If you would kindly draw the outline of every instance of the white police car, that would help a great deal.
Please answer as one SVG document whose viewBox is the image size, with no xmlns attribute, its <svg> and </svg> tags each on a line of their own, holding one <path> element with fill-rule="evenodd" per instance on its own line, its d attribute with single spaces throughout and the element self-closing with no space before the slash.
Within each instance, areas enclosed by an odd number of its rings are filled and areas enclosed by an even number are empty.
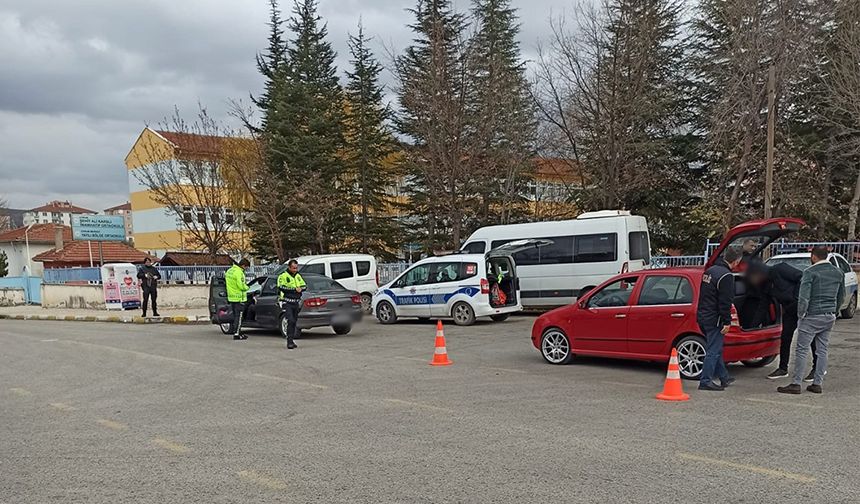
<svg viewBox="0 0 860 504">
<path fill-rule="evenodd" d="M 552 244 L 547 240 L 517 240 L 483 254 L 455 254 L 428 258 L 417 262 L 393 281 L 381 287 L 373 296 L 372 311 L 382 324 L 392 324 L 402 317 L 416 317 L 420 319 L 439 318 L 452 318 L 457 325 L 472 325 L 478 317 L 489 317 L 496 321 L 503 321 L 512 313 L 522 310 L 519 286 L 513 254 L 527 249 Z"/>
</svg>

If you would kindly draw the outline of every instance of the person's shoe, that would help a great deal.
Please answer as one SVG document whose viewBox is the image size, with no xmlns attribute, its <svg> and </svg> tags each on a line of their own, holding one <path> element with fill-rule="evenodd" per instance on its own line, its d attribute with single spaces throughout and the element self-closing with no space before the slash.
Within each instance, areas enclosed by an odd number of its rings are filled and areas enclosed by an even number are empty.
<svg viewBox="0 0 860 504">
<path fill-rule="evenodd" d="M 729 377 L 728 379 L 720 381 L 720 385 L 724 388 L 726 388 L 736 382 L 736 378 L 733 377 Z"/>
<path fill-rule="evenodd" d="M 822 394 L 822 389 L 821 385 L 812 384 L 807 387 L 806 390 L 812 393 L 818 394 Z"/>
<path fill-rule="evenodd" d="M 246 340 L 248 339 L 248 335 L 243 333 L 243 334 L 240 335 L 240 339 L 242 340 Z"/>
<path fill-rule="evenodd" d="M 805 382 L 809 383 L 814 381 L 815 369 L 814 369 L 804 378 L 804 382 Z M 827 371 L 825 371 L 824 373 L 825 377 L 827 375 Z"/>
<path fill-rule="evenodd" d="M 295 349 L 297 348 L 297 344 L 296 343 L 291 341 L 287 343 L 287 349 Z"/>
<path fill-rule="evenodd" d="M 788 377 L 788 373 L 787 370 L 783 370 L 783 369 L 778 368 L 766 376 L 768 377 L 766 378 L 773 380 Z"/>
<path fill-rule="evenodd" d="M 241 335 L 236 334 L 234 335 L 233 336 L 233 340 L 241 340 L 243 339 Z"/>
<path fill-rule="evenodd" d="M 780 393 L 797 395 L 801 394 L 801 386 L 798 384 L 791 384 L 782 387 L 778 387 L 777 391 Z"/>
<path fill-rule="evenodd" d="M 153 312 L 153 316 L 156 317 L 161 317 L 157 312 Z"/>
<path fill-rule="evenodd" d="M 145 318 L 147 317 L 147 313 L 145 311 L 142 313 L 142 317 Z"/>
<path fill-rule="evenodd" d="M 701 382 L 698 388 L 699 390 L 716 391 L 723 391 L 724 387 L 711 382 L 703 384 Z"/>
</svg>

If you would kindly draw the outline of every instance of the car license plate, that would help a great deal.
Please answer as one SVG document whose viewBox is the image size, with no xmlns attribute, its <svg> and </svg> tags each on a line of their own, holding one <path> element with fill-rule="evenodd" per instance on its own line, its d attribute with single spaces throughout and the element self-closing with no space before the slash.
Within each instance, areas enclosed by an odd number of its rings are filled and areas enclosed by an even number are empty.
<svg viewBox="0 0 860 504">
<path fill-rule="evenodd" d="M 348 324 L 352 322 L 351 317 L 347 315 L 337 315 L 333 317 L 332 322 L 333 325 Z"/>
</svg>

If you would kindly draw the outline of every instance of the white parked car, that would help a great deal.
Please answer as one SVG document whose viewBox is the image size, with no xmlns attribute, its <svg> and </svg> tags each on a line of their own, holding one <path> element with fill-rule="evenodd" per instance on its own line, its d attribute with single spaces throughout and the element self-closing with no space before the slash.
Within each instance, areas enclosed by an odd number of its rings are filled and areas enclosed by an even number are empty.
<svg viewBox="0 0 860 504">
<path fill-rule="evenodd" d="M 391 282 L 381 287 L 373 298 L 373 312 L 382 324 L 392 324 L 402 317 L 416 317 L 420 319 L 441 318 L 452 318 L 457 325 L 472 325 L 478 317 L 489 317 L 496 321 L 504 321 L 510 314 L 523 310 L 516 267 L 513 254 L 552 243 L 544 240 L 519 240 L 485 253 L 476 254 L 460 253 L 424 259 L 416 263 Z"/>
<path fill-rule="evenodd" d="M 326 276 L 336 281 L 347 289 L 359 292 L 362 299 L 362 303 L 365 313 L 370 313 L 371 302 L 373 294 L 378 290 L 377 262 L 375 256 L 364 254 L 328 254 L 326 255 L 309 255 L 296 258 L 300 273 L 314 273 Z"/>
<path fill-rule="evenodd" d="M 619 209 L 583 213 L 573 220 L 553 221 L 481 227 L 469 237 L 461 249 L 465 253 L 484 253 L 510 241 L 524 239 L 544 239 L 552 241 L 551 245 L 514 254 L 522 287 L 522 301 L 525 306 L 551 307 L 570 304 L 581 295 L 613 276 L 626 271 L 637 271 L 646 268 L 650 261 L 650 242 L 646 218 Z"/>
<path fill-rule="evenodd" d="M 858 298 L 858 277 L 851 267 L 848 261 L 840 254 L 831 252 L 828 256 L 828 261 L 841 270 L 842 270 L 845 276 L 845 300 L 840 313 L 841 318 L 853 318 L 857 308 Z M 802 271 L 811 265 L 809 252 L 781 254 L 773 256 L 766 261 L 766 264 L 771 266 L 780 263 L 786 263 Z"/>
</svg>

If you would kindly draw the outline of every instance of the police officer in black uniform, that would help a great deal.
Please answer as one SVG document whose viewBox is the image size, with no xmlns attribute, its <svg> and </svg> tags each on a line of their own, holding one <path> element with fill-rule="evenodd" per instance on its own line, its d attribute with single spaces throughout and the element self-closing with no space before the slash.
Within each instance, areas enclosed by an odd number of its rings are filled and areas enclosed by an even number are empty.
<svg viewBox="0 0 860 504">
<path fill-rule="evenodd" d="M 735 380 L 730 376 L 723 360 L 723 350 L 724 336 L 729 330 L 731 323 L 731 309 L 735 294 L 734 277 L 732 271 L 740 264 L 742 257 L 740 251 L 731 247 L 726 249 L 714 265 L 706 270 L 702 278 L 697 318 L 700 328 L 706 339 L 706 353 L 699 386 L 699 390 L 721 391 Z M 715 373 L 720 379 L 720 384 L 716 385 L 713 381 Z"/>
</svg>

